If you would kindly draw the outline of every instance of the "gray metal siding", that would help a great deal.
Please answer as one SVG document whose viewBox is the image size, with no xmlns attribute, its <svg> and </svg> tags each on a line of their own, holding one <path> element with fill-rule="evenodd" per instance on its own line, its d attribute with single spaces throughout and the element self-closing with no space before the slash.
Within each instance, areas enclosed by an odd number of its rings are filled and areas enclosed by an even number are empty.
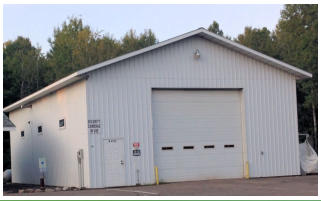
<svg viewBox="0 0 321 201">
<path fill-rule="evenodd" d="M 126 161 L 126 173 L 127 185 L 136 185 L 136 168 L 140 169 L 140 184 L 146 184 L 155 183 L 154 171 L 151 94 L 152 88 L 242 88 L 245 113 L 245 123 L 247 156 L 249 163 L 251 177 L 259 177 L 289 175 L 299 175 L 298 132 L 297 128 L 296 89 L 295 76 L 252 59 L 246 56 L 198 37 L 192 37 L 123 61 L 101 69 L 91 72 L 87 81 L 87 99 L 88 119 L 100 119 L 102 124 L 101 133 L 97 135 L 89 135 L 90 163 L 91 187 L 101 187 L 105 185 L 103 180 L 104 174 L 102 159 L 103 138 L 124 138 Z M 142 156 L 138 159 L 131 156 L 132 143 L 137 141 L 141 143 Z M 198 61 L 193 58 L 194 49 L 200 49 L 201 56 Z"/>
<path fill-rule="evenodd" d="M 67 87 L 59 90 L 32 103 L 32 107 L 27 107 L 10 112 L 10 119 L 16 126 L 16 130 L 10 133 L 11 158 L 12 174 L 12 182 L 17 183 L 39 184 L 40 173 L 38 160 L 41 156 L 46 158 L 47 167 L 45 175 L 45 182 L 47 185 L 60 186 L 79 186 L 77 151 L 82 148 L 84 152 L 84 183 L 85 187 L 90 187 L 89 176 L 88 138 L 86 122 L 87 122 L 86 93 L 86 82 L 82 80 Z M 65 118 L 65 128 L 59 128 L 59 120 Z M 42 133 L 38 134 L 37 126 L 42 126 Z M 21 131 L 24 131 L 24 137 L 19 136 Z"/>
</svg>

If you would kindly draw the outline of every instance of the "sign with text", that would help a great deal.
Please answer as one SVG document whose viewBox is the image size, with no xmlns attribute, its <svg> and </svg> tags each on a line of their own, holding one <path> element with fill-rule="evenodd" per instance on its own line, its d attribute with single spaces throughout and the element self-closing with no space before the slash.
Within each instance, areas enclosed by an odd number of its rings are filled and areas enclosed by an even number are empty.
<svg viewBox="0 0 321 201">
<path fill-rule="evenodd" d="M 88 120 L 88 126 L 89 134 L 98 134 L 100 133 L 101 123 L 100 125 L 100 120 Z"/>
</svg>

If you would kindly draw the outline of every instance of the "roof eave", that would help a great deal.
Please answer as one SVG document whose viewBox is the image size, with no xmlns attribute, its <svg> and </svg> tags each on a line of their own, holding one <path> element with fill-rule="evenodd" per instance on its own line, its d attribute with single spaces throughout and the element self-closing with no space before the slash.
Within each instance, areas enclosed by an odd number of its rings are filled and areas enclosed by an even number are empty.
<svg viewBox="0 0 321 201">
<path fill-rule="evenodd" d="M 18 101 L 8 106 L 3 109 L 3 112 L 10 112 L 19 108 L 23 108 L 24 106 L 29 104 L 34 101 L 40 98 L 56 91 L 83 78 L 82 76 L 78 76 L 80 75 L 76 72 L 59 80 L 30 95 L 25 97 Z"/>
<path fill-rule="evenodd" d="M 4 126 L 3 129 L 3 131 L 9 131 L 7 132 L 14 131 L 17 129 L 14 127 L 8 127 Z"/>
<path fill-rule="evenodd" d="M 205 37 L 206 38 L 206 36 L 210 36 L 212 38 L 207 38 L 207 39 L 211 39 L 218 43 L 231 48 L 232 49 L 247 55 L 255 59 L 268 64 L 289 72 L 295 75 L 297 79 L 302 79 L 311 78 L 312 74 L 301 69 L 276 59 L 249 48 L 238 43 L 225 38 L 215 34 L 205 29 L 203 29 L 201 34 L 200 35 Z"/>
</svg>

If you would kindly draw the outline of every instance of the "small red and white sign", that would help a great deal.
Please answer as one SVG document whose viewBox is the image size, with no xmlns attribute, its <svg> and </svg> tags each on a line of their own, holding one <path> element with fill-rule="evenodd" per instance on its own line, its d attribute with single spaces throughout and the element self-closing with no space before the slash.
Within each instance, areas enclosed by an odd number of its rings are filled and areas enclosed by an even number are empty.
<svg viewBox="0 0 321 201">
<path fill-rule="evenodd" d="M 134 148 L 139 148 L 140 144 L 139 142 L 134 142 L 133 145 Z"/>
</svg>

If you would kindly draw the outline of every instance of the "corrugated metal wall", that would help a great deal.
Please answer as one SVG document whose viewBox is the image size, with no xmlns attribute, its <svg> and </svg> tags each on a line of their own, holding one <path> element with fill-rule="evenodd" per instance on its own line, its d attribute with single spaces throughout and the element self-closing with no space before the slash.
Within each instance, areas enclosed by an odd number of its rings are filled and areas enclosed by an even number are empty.
<svg viewBox="0 0 321 201">
<path fill-rule="evenodd" d="M 101 119 L 102 126 L 100 135 L 89 134 L 90 166 L 91 183 L 92 187 L 104 187 L 103 177 L 104 173 L 102 160 L 103 138 L 124 138 L 125 144 L 127 185 L 136 185 L 136 168 L 140 168 L 140 184 L 149 184 L 155 182 L 154 175 L 152 119 L 151 102 L 151 94 L 152 88 L 242 88 L 245 111 L 245 120 L 247 155 L 250 167 L 250 177 L 259 177 L 289 175 L 299 175 L 299 163 L 295 76 L 252 59 L 221 46 L 198 37 L 192 37 L 133 58 L 109 66 L 90 73 L 87 82 L 87 95 L 88 119 Z M 141 143 L 142 156 L 137 160 L 131 155 L 132 143 L 137 141 Z M 193 56 L 194 49 L 200 49 L 201 56 L 199 60 L 195 60 Z"/>
<path fill-rule="evenodd" d="M 84 150 L 84 183 L 86 187 L 90 187 L 89 178 L 88 148 L 87 127 L 86 100 L 86 85 L 85 81 L 80 81 L 65 88 L 59 90 L 32 103 L 32 107 L 18 109 L 10 113 L 10 118 L 16 126 L 16 130 L 10 133 L 12 174 L 14 183 L 24 183 L 39 184 L 40 175 L 39 164 L 39 157 L 46 157 L 47 168 L 45 175 L 45 181 L 46 185 L 64 186 L 79 186 L 77 152 L 80 148 Z M 65 128 L 59 128 L 59 120 L 65 118 Z M 42 134 L 38 134 L 37 126 L 42 126 Z M 25 136 L 21 137 L 20 132 L 25 131 Z"/>
</svg>

